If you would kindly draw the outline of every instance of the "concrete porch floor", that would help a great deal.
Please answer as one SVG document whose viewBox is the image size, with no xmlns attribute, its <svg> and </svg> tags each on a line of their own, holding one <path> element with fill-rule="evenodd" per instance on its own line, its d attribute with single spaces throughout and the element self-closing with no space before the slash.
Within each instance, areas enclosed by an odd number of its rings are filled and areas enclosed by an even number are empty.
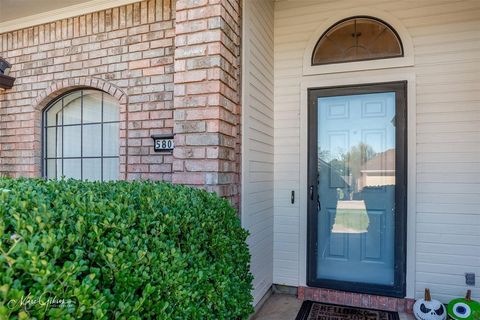
<svg viewBox="0 0 480 320">
<path fill-rule="evenodd" d="M 297 299 L 294 295 L 283 294 L 279 293 L 273 293 L 267 300 L 264 304 L 252 319 L 253 320 L 294 320 L 302 304 L 302 301 Z M 400 320 L 411 320 L 415 318 L 411 315 L 400 312 Z"/>
</svg>

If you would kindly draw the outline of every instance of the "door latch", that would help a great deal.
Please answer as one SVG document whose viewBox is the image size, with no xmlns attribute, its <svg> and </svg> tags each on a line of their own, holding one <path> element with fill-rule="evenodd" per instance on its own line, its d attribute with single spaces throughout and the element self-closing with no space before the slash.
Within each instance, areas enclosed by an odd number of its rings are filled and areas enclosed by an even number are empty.
<svg viewBox="0 0 480 320">
<path fill-rule="evenodd" d="M 315 199 L 314 191 L 314 187 L 312 184 L 309 188 L 310 200 L 314 201 L 313 200 Z M 319 197 L 317 197 L 317 210 L 320 211 L 321 209 L 321 205 Z"/>
</svg>

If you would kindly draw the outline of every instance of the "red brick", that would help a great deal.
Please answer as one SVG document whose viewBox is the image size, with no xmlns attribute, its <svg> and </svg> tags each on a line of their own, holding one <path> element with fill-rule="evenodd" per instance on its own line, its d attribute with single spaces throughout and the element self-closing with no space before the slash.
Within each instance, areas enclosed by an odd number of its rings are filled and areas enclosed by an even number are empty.
<svg viewBox="0 0 480 320">
<path fill-rule="evenodd" d="M 157 75 L 164 74 L 165 72 L 165 67 L 163 66 L 156 66 L 158 67 L 154 67 L 143 69 L 143 74 L 144 76 Z"/>
<path fill-rule="evenodd" d="M 204 185 L 205 183 L 205 175 L 201 172 L 196 173 L 192 172 L 175 172 L 175 173 L 172 177 L 172 182 L 174 183 L 192 185 Z"/>
<path fill-rule="evenodd" d="M 187 84 L 186 89 L 186 93 L 189 94 L 202 94 L 215 93 L 219 91 L 220 89 L 220 82 L 216 81 L 209 81 L 211 82 L 191 83 Z"/>
<path fill-rule="evenodd" d="M 143 60 L 133 61 L 129 62 L 129 69 L 147 68 L 150 67 L 150 60 L 148 59 Z"/>
<path fill-rule="evenodd" d="M 209 6 L 198 8 L 189 9 L 188 12 L 188 20 L 193 20 L 211 17 L 216 16 L 220 16 L 221 14 L 221 6 L 219 5 L 209 5 Z"/>
</svg>

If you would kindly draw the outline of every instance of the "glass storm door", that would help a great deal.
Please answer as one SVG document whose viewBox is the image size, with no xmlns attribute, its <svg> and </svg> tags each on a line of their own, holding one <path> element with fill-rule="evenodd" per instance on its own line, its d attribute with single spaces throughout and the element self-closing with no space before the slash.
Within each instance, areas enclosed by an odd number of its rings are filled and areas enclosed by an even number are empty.
<svg viewBox="0 0 480 320">
<path fill-rule="evenodd" d="M 309 91 L 309 268 L 309 285 L 351 291 L 397 296 L 403 296 L 404 292 L 406 197 L 406 129 L 405 82 L 350 87 L 315 89 Z"/>
</svg>

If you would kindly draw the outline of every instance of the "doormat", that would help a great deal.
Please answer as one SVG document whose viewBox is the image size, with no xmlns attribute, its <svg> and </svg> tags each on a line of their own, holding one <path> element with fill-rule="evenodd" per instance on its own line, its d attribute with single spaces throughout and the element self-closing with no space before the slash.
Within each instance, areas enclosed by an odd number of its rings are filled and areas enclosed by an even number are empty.
<svg viewBox="0 0 480 320">
<path fill-rule="evenodd" d="M 399 316 L 397 312 L 384 311 L 380 310 L 362 308 L 324 303 L 309 301 L 304 301 L 300 310 L 295 320 L 399 320 Z"/>
</svg>

